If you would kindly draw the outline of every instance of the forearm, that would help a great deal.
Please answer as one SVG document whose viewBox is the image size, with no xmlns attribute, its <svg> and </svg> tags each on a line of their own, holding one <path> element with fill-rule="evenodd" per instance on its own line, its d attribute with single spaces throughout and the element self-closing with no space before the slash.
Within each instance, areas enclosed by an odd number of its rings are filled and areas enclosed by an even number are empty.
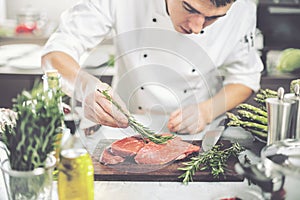
<svg viewBox="0 0 300 200">
<path fill-rule="evenodd" d="M 225 86 L 216 94 L 216 95 L 209 99 L 199 104 L 199 106 L 206 110 L 207 116 L 207 123 L 211 123 L 213 120 L 227 111 L 232 109 L 249 98 L 253 91 L 249 88 L 248 87 L 241 84 L 229 84 Z"/>
<path fill-rule="evenodd" d="M 96 90 L 100 90 L 100 91 L 111 89 L 109 85 L 100 81 L 99 79 L 80 69 L 79 64 L 70 56 L 62 52 L 53 52 L 49 53 L 42 57 L 42 66 L 44 71 L 51 69 L 56 69 L 61 75 L 63 79 L 63 86 L 64 92 L 82 102 L 82 107 L 84 110 L 84 116 L 88 119 L 96 123 L 109 126 L 116 127 L 128 127 L 128 121 L 126 117 L 109 101 L 99 92 Z M 109 95 L 122 106 L 122 109 L 126 112 L 128 112 L 126 107 L 117 94 L 113 94 L 112 90 L 109 90 Z"/>
<path fill-rule="evenodd" d="M 42 57 L 42 67 L 43 71 L 54 69 L 58 70 L 59 73 L 62 77 L 63 81 L 63 85 L 62 85 L 64 92 L 65 92 L 69 95 L 71 95 L 70 93 L 74 87 L 78 73 L 79 73 L 80 67 L 79 65 L 72 57 L 65 53 L 56 51 L 58 52 L 51 52 L 47 54 Z"/>
</svg>

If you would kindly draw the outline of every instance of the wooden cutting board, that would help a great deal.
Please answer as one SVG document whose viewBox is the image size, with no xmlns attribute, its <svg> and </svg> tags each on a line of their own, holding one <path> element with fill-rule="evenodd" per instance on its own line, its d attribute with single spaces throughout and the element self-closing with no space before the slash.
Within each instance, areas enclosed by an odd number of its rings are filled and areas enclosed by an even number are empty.
<svg viewBox="0 0 300 200">
<path fill-rule="evenodd" d="M 127 161 L 120 164 L 107 166 L 100 163 L 99 159 L 103 150 L 109 146 L 114 140 L 101 140 L 97 145 L 94 152 L 92 156 L 94 167 L 94 176 L 96 181 L 160 181 L 177 182 L 181 182 L 182 180 L 178 178 L 183 172 L 178 170 L 179 167 L 183 167 L 182 162 L 188 161 L 191 156 L 195 156 L 196 154 L 191 155 L 183 160 L 177 161 L 164 166 L 160 165 L 140 165 L 133 162 Z M 199 182 L 201 181 L 206 182 L 229 181 L 243 181 L 243 177 L 237 174 L 234 169 L 234 165 L 238 162 L 238 158 L 229 158 L 227 165 L 228 169 L 225 174 L 225 177 L 221 177 L 218 179 L 213 178 L 209 171 L 197 171 L 193 177 L 193 182 Z M 228 147 L 231 145 L 230 141 L 224 140 L 218 142 L 223 145 L 224 148 Z M 190 143 L 201 146 L 201 141 L 194 141 Z"/>
</svg>

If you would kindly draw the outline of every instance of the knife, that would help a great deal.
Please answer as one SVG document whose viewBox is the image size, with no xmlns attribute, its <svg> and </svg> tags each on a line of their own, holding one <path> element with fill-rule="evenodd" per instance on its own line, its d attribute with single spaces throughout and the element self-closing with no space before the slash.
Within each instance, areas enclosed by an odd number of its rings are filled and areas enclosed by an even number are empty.
<svg viewBox="0 0 300 200">
<path fill-rule="evenodd" d="M 216 128 L 209 130 L 206 132 L 202 141 L 202 149 L 204 152 L 209 150 L 213 148 L 218 141 L 222 134 L 225 128 L 225 119 L 222 119 Z"/>
</svg>

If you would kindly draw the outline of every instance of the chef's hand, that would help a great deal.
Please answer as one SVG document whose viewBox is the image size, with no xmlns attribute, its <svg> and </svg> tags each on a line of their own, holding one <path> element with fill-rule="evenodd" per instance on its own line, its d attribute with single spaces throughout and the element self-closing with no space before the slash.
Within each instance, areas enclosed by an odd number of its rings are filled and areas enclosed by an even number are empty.
<svg viewBox="0 0 300 200">
<path fill-rule="evenodd" d="M 98 79 L 86 73 L 82 72 L 80 74 L 80 78 L 78 78 L 79 86 L 75 89 L 79 90 L 79 87 L 82 91 L 81 94 L 83 98 L 82 101 L 83 102 L 84 116 L 88 119 L 98 124 L 104 125 L 106 126 L 124 128 L 128 127 L 128 121 L 126 116 L 114 105 L 108 100 L 107 101 L 106 97 L 100 92 L 106 90 L 113 100 L 119 104 L 124 112 L 128 114 L 129 112 L 126 107 L 124 102 L 121 99 L 118 94 L 116 94 L 108 84 L 102 82 Z"/>
<path fill-rule="evenodd" d="M 174 132 L 184 134 L 194 134 L 198 133 L 203 130 L 206 126 L 208 124 L 211 122 L 211 114 L 209 110 L 205 105 L 200 103 L 201 104 L 197 104 L 189 105 L 189 106 L 178 109 L 172 113 L 171 113 L 168 124 L 168 127 L 171 132 Z"/>
<path fill-rule="evenodd" d="M 171 114 L 168 124 L 168 127 L 171 132 L 185 133 L 194 134 L 199 132 L 203 130 L 207 124 L 211 123 L 214 119 L 223 114 L 227 111 L 232 109 L 243 102 L 249 98 L 252 93 L 252 89 L 242 84 L 227 84 L 214 96 L 211 98 L 198 104 L 188 106 L 177 110 L 172 113 Z"/>
<path fill-rule="evenodd" d="M 65 53 L 60 51 L 55 51 L 42 56 L 42 67 L 44 71 L 57 69 L 62 77 L 62 88 L 64 92 L 75 99 L 80 102 L 83 108 L 83 115 L 90 120 L 98 124 L 100 124 L 115 127 L 121 127 L 123 128 L 128 126 L 128 121 L 124 114 L 123 114 L 109 101 L 96 89 L 103 90 L 109 90 L 108 92 L 114 100 L 120 104 L 124 111 L 128 113 L 128 112 L 124 104 L 118 95 L 112 92 L 112 89 L 106 84 L 101 82 L 99 79 L 83 70 L 81 68 L 78 62 L 72 57 Z"/>
<path fill-rule="evenodd" d="M 106 98 L 100 91 L 103 91 L 104 88 L 100 89 L 98 86 L 99 91 L 97 90 L 87 96 L 86 97 L 84 101 L 84 115 L 90 120 L 102 125 L 114 127 L 124 128 L 128 127 L 128 121 L 126 117 L 123 113 L 119 112 L 121 111 L 109 101 Z M 105 88 L 106 91 L 108 89 L 108 93 L 112 98 L 113 100 L 117 102 L 126 113 L 130 113 L 127 110 L 125 105 L 118 95 L 113 93 L 111 89 L 109 89 L 108 84 Z"/>
</svg>

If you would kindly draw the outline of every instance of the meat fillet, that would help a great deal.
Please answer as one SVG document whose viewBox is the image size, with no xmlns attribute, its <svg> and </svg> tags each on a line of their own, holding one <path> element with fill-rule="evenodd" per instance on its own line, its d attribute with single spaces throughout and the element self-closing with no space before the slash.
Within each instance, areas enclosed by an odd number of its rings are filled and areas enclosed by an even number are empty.
<svg viewBox="0 0 300 200">
<path fill-rule="evenodd" d="M 111 152 L 115 155 L 117 155 L 123 157 L 132 156 L 136 155 L 139 150 L 145 145 L 144 141 L 139 137 L 131 136 L 133 137 L 127 137 L 123 139 L 119 140 L 116 141 L 111 144 Z"/>
<path fill-rule="evenodd" d="M 200 149 L 200 147 L 181 140 L 180 136 L 168 141 L 164 144 L 156 144 L 150 141 L 145 142 L 141 137 L 137 136 L 132 136 L 113 142 L 110 147 L 104 150 L 100 157 L 100 162 L 106 165 L 113 165 L 118 164 L 124 162 L 126 158 L 130 157 L 134 159 L 137 164 L 160 165 L 166 164 L 172 161 L 179 160 L 184 158 L 190 154 L 194 152 L 198 152 Z"/>
<path fill-rule="evenodd" d="M 100 157 L 100 162 L 106 165 L 113 165 L 118 164 L 124 162 L 125 158 L 124 158 L 120 156 L 115 155 L 111 153 L 110 149 L 105 149 L 102 153 Z"/>
<path fill-rule="evenodd" d="M 162 165 L 178 159 L 182 159 L 186 157 L 188 155 L 194 152 L 200 151 L 200 147 L 189 143 L 187 142 L 182 141 L 180 137 L 175 137 L 174 139 L 170 140 L 165 144 L 156 144 L 152 142 L 145 144 L 145 146 L 140 149 L 137 154 L 134 158 L 136 162 L 136 163 L 141 164 Z"/>
</svg>

